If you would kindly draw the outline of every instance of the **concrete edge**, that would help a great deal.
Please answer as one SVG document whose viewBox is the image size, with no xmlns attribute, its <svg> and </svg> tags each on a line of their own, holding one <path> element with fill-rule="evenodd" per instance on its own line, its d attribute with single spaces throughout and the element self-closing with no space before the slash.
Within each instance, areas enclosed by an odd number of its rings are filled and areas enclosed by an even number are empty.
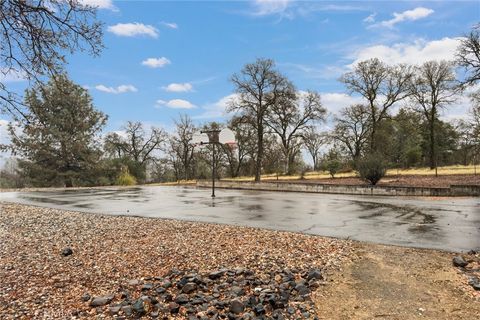
<svg viewBox="0 0 480 320">
<path fill-rule="evenodd" d="M 252 190 L 272 191 L 295 192 L 320 193 L 337 194 L 365 195 L 378 196 L 438 196 L 454 197 L 467 196 L 480 196 L 480 185 L 452 185 L 449 187 L 415 187 L 393 186 L 377 186 L 355 185 L 342 185 L 303 183 L 275 182 L 259 182 L 259 183 L 248 181 L 216 181 L 214 185 L 218 188 L 229 189 Z M 196 187 L 202 187 L 206 188 L 211 187 L 211 181 L 207 180 L 199 180 Z"/>
</svg>

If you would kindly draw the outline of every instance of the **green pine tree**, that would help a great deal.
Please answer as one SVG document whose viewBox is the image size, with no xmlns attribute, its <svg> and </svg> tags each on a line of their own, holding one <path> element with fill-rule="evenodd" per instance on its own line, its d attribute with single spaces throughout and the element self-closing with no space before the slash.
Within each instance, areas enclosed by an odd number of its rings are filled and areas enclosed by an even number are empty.
<svg viewBox="0 0 480 320">
<path fill-rule="evenodd" d="M 68 187 L 94 184 L 101 154 L 97 141 L 97 135 L 105 125 L 107 116 L 94 108 L 91 97 L 85 89 L 69 80 L 66 75 L 58 75 L 45 84 L 40 84 L 31 89 L 26 89 L 25 102 L 28 111 L 23 121 L 10 126 L 10 133 L 12 137 L 12 147 L 15 153 L 21 157 L 20 168 L 32 184 L 36 186 L 64 186 Z"/>
</svg>

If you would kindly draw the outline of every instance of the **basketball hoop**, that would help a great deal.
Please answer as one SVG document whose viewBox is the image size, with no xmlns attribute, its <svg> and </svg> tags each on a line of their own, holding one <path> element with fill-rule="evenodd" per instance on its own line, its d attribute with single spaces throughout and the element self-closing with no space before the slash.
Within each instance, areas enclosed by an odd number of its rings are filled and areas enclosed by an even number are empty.
<svg viewBox="0 0 480 320">
<path fill-rule="evenodd" d="M 219 141 L 220 143 L 229 145 L 230 144 L 235 144 L 235 135 L 233 131 L 227 128 L 225 128 L 219 132 Z"/>
<path fill-rule="evenodd" d="M 191 143 L 194 147 L 204 148 L 208 145 L 212 145 L 212 198 L 216 197 L 215 196 L 215 160 L 216 145 L 225 145 L 232 149 L 236 147 L 235 135 L 233 131 L 227 128 L 220 130 L 210 130 L 200 131 L 199 133 L 195 133 L 192 138 Z"/>
<path fill-rule="evenodd" d="M 198 132 L 193 134 L 191 142 L 193 146 L 202 146 L 209 143 L 209 138 L 207 134 L 205 133 Z"/>
</svg>

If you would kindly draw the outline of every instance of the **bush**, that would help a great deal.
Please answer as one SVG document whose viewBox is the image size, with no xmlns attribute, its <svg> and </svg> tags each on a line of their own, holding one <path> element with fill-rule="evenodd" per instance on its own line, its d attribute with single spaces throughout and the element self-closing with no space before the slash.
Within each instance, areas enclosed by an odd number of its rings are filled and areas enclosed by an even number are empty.
<svg viewBox="0 0 480 320">
<path fill-rule="evenodd" d="M 338 160 L 329 160 L 327 164 L 327 169 L 332 178 L 335 178 L 335 174 L 341 169 L 342 165 Z"/>
<path fill-rule="evenodd" d="M 387 168 L 384 160 L 380 154 L 376 154 L 366 156 L 358 161 L 357 166 L 357 170 L 361 178 L 367 180 L 371 185 L 375 185 L 383 178 L 386 173 Z"/>
<path fill-rule="evenodd" d="M 134 176 L 129 173 L 127 172 L 129 171 L 122 171 L 122 172 L 118 177 L 116 180 L 116 185 L 127 186 L 135 185 L 137 182 Z"/>
</svg>

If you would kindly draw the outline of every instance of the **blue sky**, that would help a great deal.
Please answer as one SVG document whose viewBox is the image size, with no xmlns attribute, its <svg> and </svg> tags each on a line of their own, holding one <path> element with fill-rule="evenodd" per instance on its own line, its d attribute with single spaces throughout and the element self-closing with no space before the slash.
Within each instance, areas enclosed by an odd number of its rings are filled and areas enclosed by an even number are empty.
<svg viewBox="0 0 480 320">
<path fill-rule="evenodd" d="M 432 59 L 451 59 L 460 36 L 469 31 L 473 24 L 480 22 L 480 1 L 377 1 L 373 2 L 351 1 L 304 1 L 130 1 L 82 0 L 99 7 L 98 18 L 105 23 L 104 43 L 106 47 L 98 58 L 80 52 L 68 57 L 67 70 L 74 81 L 88 88 L 94 99 L 95 106 L 110 116 L 106 131 L 118 130 L 128 119 L 171 129 L 175 118 L 181 113 L 189 113 L 198 123 L 225 119 L 225 104 L 234 89 L 228 78 L 246 63 L 253 62 L 258 56 L 275 59 L 279 70 L 288 76 L 300 90 L 312 89 L 321 93 L 324 105 L 332 113 L 360 99 L 346 95 L 345 88 L 336 80 L 357 61 L 376 56 L 390 63 L 404 62 L 417 63 Z M 459 99 L 457 104 L 447 110 L 443 116 L 450 118 L 464 115 L 468 106 L 468 99 Z M 28 83 L 20 81 L 7 83 L 12 88 L 21 91 Z M 5 124 L 8 119 L 7 115 L 0 115 L 0 121 Z"/>
</svg>

